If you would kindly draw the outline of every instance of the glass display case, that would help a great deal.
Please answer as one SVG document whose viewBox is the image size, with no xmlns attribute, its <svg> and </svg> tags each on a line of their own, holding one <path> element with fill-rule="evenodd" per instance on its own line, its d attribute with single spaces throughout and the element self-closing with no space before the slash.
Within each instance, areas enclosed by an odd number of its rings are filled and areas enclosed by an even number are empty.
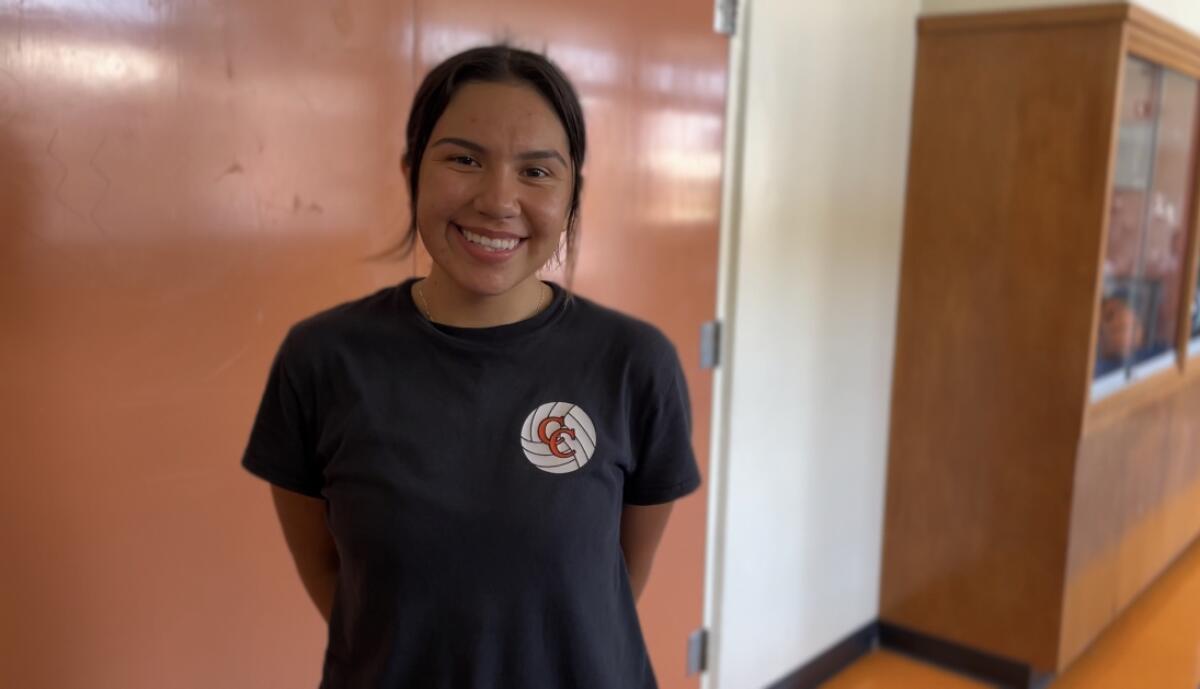
<svg viewBox="0 0 1200 689">
<path fill-rule="evenodd" d="M 1190 290 L 1189 242 L 1200 95 L 1197 80 L 1131 55 L 1125 59 L 1124 78 L 1120 101 L 1118 135 L 1103 276 L 1092 391 L 1093 400 L 1109 395 L 1135 381 L 1178 364 L 1184 328 L 1193 335 L 1184 353 L 1200 350 L 1200 317 L 1196 314 L 1200 290 Z"/>
<path fill-rule="evenodd" d="M 1200 164 L 1200 38 L 1138 7 L 1135 2 L 931 15 L 919 21 L 891 402 L 880 602 L 880 623 L 1014 662 L 1020 686 L 1040 684 L 1039 673 L 1061 673 L 1079 658 L 1167 566 L 1200 537 L 1200 508 L 1200 481 Z"/>
</svg>

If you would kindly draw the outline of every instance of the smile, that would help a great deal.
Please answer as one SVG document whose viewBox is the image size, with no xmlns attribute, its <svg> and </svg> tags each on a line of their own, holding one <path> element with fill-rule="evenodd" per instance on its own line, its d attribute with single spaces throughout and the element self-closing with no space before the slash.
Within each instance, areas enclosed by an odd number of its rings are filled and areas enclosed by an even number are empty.
<svg viewBox="0 0 1200 689">
<path fill-rule="evenodd" d="M 467 241 L 484 249 L 491 252 L 501 252 L 510 251 L 516 248 L 522 240 L 518 239 L 496 239 L 477 234 L 465 229 L 455 223 L 454 226 Z"/>
</svg>

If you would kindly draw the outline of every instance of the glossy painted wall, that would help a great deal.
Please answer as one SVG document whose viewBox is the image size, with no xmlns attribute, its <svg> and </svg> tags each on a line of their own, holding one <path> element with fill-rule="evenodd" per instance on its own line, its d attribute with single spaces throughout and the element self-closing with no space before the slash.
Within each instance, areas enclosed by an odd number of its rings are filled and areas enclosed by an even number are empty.
<svg viewBox="0 0 1200 689">
<path fill-rule="evenodd" d="M 712 33 L 709 3 L 467 2 L 355 0 L 279 4 L 263 0 L 30 0 L 0 2 L 0 350 L 4 378 L 0 539 L 8 555 L 0 579 L 0 684 L 27 689 L 107 689 L 316 686 L 326 630 L 295 577 L 264 484 L 241 471 L 238 461 L 272 354 L 287 326 L 309 313 L 398 280 L 413 271 L 414 262 L 370 262 L 364 257 L 394 242 L 408 220 L 398 163 L 409 98 L 424 68 L 460 48 L 501 38 L 547 52 L 574 78 L 583 95 L 592 144 L 583 212 L 583 251 L 575 285 L 582 293 L 658 323 L 677 342 L 692 387 L 698 455 L 707 457 L 709 380 L 698 368 L 695 332 L 713 311 L 726 56 L 726 41 Z M 700 623 L 705 496 L 702 491 L 678 505 L 641 612 L 663 688 L 694 686 L 683 674 L 684 637 Z"/>
</svg>

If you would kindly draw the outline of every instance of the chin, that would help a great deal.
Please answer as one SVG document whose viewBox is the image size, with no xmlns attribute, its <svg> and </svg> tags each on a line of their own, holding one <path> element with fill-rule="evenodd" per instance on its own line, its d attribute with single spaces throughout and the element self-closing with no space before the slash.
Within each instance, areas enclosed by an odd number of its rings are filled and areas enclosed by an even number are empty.
<svg viewBox="0 0 1200 689">
<path fill-rule="evenodd" d="M 457 266 L 448 273 L 461 288 L 471 293 L 483 296 L 500 296 L 509 291 L 526 279 L 520 275 L 483 271 L 463 266 Z"/>
</svg>

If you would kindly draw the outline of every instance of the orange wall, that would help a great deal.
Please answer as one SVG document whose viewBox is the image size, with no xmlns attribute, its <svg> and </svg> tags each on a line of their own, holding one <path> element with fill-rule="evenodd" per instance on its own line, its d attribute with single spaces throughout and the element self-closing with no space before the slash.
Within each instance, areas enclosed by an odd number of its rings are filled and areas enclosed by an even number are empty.
<svg viewBox="0 0 1200 689">
<path fill-rule="evenodd" d="M 3 685 L 31 689 L 249 688 L 315 686 L 325 634 L 291 567 L 264 485 L 237 466 L 271 356 L 287 326 L 306 314 L 403 277 L 412 264 L 364 264 L 361 257 L 392 242 L 408 218 L 397 162 L 414 79 L 431 62 L 467 45 L 507 37 L 547 51 L 575 78 L 584 96 L 593 144 L 583 219 L 584 254 L 577 285 L 582 292 L 661 323 L 680 348 L 693 390 L 699 455 L 706 456 L 709 379 L 696 367 L 695 332 L 713 312 L 726 42 L 711 32 L 708 5 L 549 3 L 457 3 L 452 14 L 432 0 L 316 2 L 133 0 L 45 1 L 0 4 L 0 351 L 4 377 L 0 538 L 10 555 L 0 573 L 0 675 Z M 682 678 L 683 636 L 700 623 L 704 493 L 680 504 L 663 555 L 685 574 L 652 580 L 645 621 L 664 687 L 695 686 Z"/>
</svg>

